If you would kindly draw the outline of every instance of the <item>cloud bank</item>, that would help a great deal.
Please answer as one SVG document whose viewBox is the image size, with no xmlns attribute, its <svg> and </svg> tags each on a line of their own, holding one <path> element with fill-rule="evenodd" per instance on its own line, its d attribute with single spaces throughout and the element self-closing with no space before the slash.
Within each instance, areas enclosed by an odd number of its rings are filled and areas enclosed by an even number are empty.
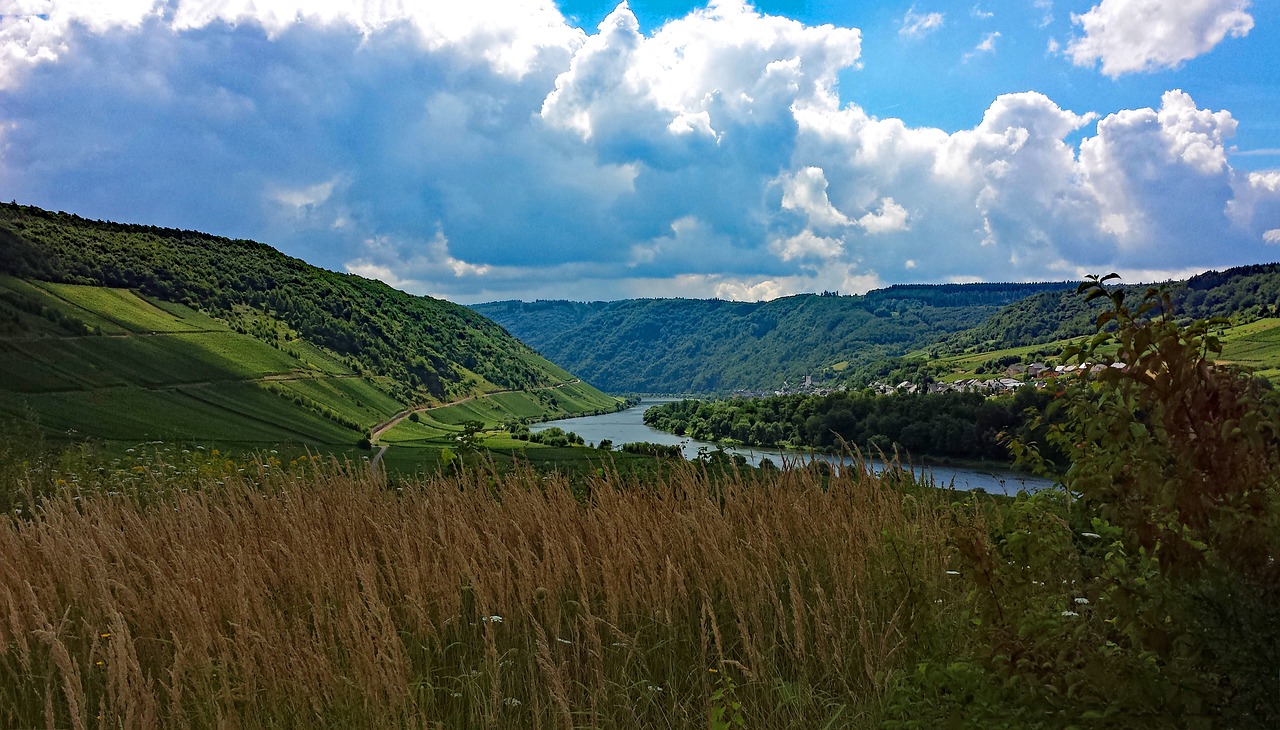
<svg viewBox="0 0 1280 730">
<path fill-rule="evenodd" d="M 1247 10 L 1251 0 L 1104 0 L 1082 15 L 1072 15 L 1072 22 L 1082 27 L 1085 35 L 1067 45 L 1066 53 L 1076 65 L 1091 66 L 1100 60 L 1103 73 L 1114 78 L 1123 74 L 1176 67 L 1183 62 L 1205 54 L 1229 36 L 1242 38 L 1253 28 L 1254 20 Z"/>
<path fill-rule="evenodd" d="M 840 73 L 861 63 L 863 35 L 856 28 L 810 26 L 723 0 L 645 34 L 624 2 L 589 33 L 570 26 L 551 2 L 410 3 L 210 2 L 135 0 L 103 11 L 97 3 L 32 2 L 27 11 L 0 19 L 0 195 L 99 217 L 179 226 L 262 240 L 320 265 L 382 279 L 404 289 L 468 302 L 502 298 L 605 298 L 677 295 L 756 299 L 830 288 L 849 293 L 896 281 L 1057 279 L 1113 270 L 1151 276 L 1274 258 L 1280 229 L 1280 173 L 1239 173 L 1226 160 L 1236 122 L 1229 111 L 1203 109 L 1187 94 L 1173 89 L 1144 109 L 1070 111 L 1034 91 L 997 96 L 974 127 L 949 133 L 872 115 L 839 97 Z M 1106 74 L 1123 67 L 1105 48 L 1121 26 L 1104 20 L 1122 4 L 1106 0 L 1080 19 L 1094 50 Z M 1228 3 L 1191 4 L 1222 19 Z"/>
</svg>

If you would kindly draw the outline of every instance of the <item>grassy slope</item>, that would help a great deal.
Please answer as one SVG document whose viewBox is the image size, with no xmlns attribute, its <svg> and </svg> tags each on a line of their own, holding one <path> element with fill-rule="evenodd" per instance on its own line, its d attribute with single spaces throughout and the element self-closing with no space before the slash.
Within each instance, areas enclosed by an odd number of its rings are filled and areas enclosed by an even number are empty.
<svg viewBox="0 0 1280 730">
<path fill-rule="evenodd" d="M 1253 369 L 1274 381 L 1280 380 L 1280 318 L 1262 318 L 1251 323 L 1227 329 L 1222 338 L 1224 348 L 1220 360 L 1236 363 Z"/>
<path fill-rule="evenodd" d="M 543 387 L 573 378 L 490 321 L 464 307 L 445 301 L 410 295 L 376 281 L 319 269 L 256 242 L 226 239 L 197 232 L 95 221 L 25 206 L 0 204 L 0 273 L 40 282 L 87 284 L 133 290 L 169 302 L 179 302 L 209 312 L 232 324 L 233 328 L 268 342 L 294 340 L 293 354 L 306 360 L 331 358 L 361 372 L 395 378 L 403 401 L 449 400 L 493 390 Z M 89 330 L 111 335 L 121 329 L 107 314 L 118 302 L 103 300 L 61 314 L 82 320 Z"/>
<path fill-rule="evenodd" d="M 1273 381 L 1280 381 L 1280 318 L 1268 317 L 1243 324 L 1223 327 L 1216 331 L 1224 347 L 1218 361 L 1243 366 Z M 942 381 L 951 381 L 974 378 L 982 379 L 1000 377 L 1002 372 L 977 373 L 976 368 L 986 362 L 1009 356 L 1015 356 L 1025 360 L 1055 358 L 1068 344 L 1082 342 L 1084 338 L 1065 338 L 1038 344 L 962 353 L 933 358 L 932 362 L 943 371 Z M 919 350 L 909 356 L 925 357 L 927 353 Z"/>
<path fill-rule="evenodd" d="M 359 374 L 323 349 L 300 340 L 284 341 L 279 348 L 230 329 L 226 324 L 183 305 L 158 301 L 127 290 L 0 278 L 0 294 L 9 305 L 0 334 L 0 414 L 7 418 L 33 418 L 50 432 L 120 441 L 160 439 L 244 444 L 294 442 L 332 445 L 353 444 L 367 430 L 406 408 L 387 377 Z M 566 415 L 612 408 L 615 401 L 583 383 L 571 383 L 541 391 L 498 393 L 444 409 L 448 421 L 478 420 L 492 425 L 512 418 Z M 449 442 L 436 438 L 437 450 Z"/>
<path fill-rule="evenodd" d="M 365 429 L 393 415 L 403 405 L 379 389 L 372 378 L 358 376 L 331 358 L 316 366 L 318 353 L 311 353 L 312 365 L 187 307 L 148 299 L 127 290 L 0 278 L 0 294 L 20 295 L 46 312 L 59 312 L 103 332 L 75 334 L 73 325 L 58 332 L 42 326 L 50 318 L 18 309 L 0 338 L 0 410 L 6 417 L 33 417 L 48 430 L 112 440 L 166 439 L 272 443 L 298 441 L 322 444 L 353 444 Z M 295 390 L 305 395 L 294 400 Z"/>
<path fill-rule="evenodd" d="M 515 418 L 551 418 L 612 409 L 618 401 L 577 380 L 484 318 L 452 303 L 408 295 L 377 282 L 318 269 L 257 243 L 224 239 L 196 232 L 97 222 L 23 206 L 0 205 L 0 419 L 34 419 L 49 434 L 123 441 L 170 439 L 247 445 L 285 443 L 352 445 L 366 432 L 409 408 L 473 397 L 491 405 L 472 417 L 491 425 Z"/>
</svg>

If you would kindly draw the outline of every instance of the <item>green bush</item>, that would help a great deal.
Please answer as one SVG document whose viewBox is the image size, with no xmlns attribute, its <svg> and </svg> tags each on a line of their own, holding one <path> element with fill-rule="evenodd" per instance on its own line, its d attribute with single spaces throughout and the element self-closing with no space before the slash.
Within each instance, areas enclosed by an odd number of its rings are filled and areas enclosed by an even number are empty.
<svg viewBox="0 0 1280 730">
<path fill-rule="evenodd" d="M 1107 367 L 1071 382 L 1041 420 L 1046 443 L 1071 456 L 1060 491 L 1020 496 L 990 523 L 957 521 L 953 540 L 971 587 L 965 605 L 973 628 L 954 660 L 928 662 L 900 682 L 887 705 L 891 726 L 920 727 L 958 718 L 982 726 L 1265 727 L 1280 722 L 1280 571 L 1274 558 L 1280 554 L 1280 409 L 1275 396 L 1247 373 L 1211 360 L 1220 350 L 1211 321 L 1176 322 L 1168 295 L 1150 289 L 1135 311 L 1126 306 L 1123 291 L 1103 286 L 1110 277 L 1092 277 L 1079 288 L 1088 300 L 1109 298 L 1110 308 L 1097 319 L 1098 335 L 1063 356 Z M 1039 444 L 1015 441 L 1012 446 L 1022 462 L 1042 466 Z"/>
</svg>

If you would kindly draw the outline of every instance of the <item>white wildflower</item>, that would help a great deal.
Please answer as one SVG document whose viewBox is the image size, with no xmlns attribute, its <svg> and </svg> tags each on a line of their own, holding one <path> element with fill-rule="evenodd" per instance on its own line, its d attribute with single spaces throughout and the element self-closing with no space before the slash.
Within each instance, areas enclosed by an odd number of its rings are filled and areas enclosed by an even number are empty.
<svg viewBox="0 0 1280 730">
<path fill-rule="evenodd" d="M 1063 611 L 1061 615 L 1065 617 L 1077 617 L 1080 615 L 1074 611 L 1067 610 Z"/>
<path fill-rule="evenodd" d="M 1077 597 L 1073 599 L 1076 605 L 1089 605 L 1090 601 L 1084 597 Z"/>
<path fill-rule="evenodd" d="M 503 703 L 509 707 L 519 707 L 522 703 L 519 699 L 512 697 L 508 697 L 503 699 Z"/>
</svg>

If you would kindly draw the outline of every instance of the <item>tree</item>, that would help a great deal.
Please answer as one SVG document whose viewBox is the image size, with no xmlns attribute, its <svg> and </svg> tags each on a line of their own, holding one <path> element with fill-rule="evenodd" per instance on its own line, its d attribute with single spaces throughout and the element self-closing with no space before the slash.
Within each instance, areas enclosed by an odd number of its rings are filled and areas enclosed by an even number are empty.
<svg viewBox="0 0 1280 730">
<path fill-rule="evenodd" d="M 483 428 L 483 422 L 473 420 L 469 420 L 462 424 L 463 430 L 455 438 L 460 453 L 479 451 L 481 438 L 480 433 Z"/>
<path fill-rule="evenodd" d="M 1104 286 L 1116 275 L 1089 278 L 1078 290 L 1089 300 L 1107 299 L 1111 307 L 1096 318 L 1097 334 L 1082 346 L 1068 348 L 1064 356 L 1107 366 L 1093 375 L 1082 375 L 1061 394 L 1045 438 L 1071 457 L 1062 480 L 1070 506 L 1066 515 L 1074 533 L 1091 535 L 1095 546 L 1064 550 L 1062 541 L 1051 548 L 1077 561 L 1082 570 L 1080 592 L 1096 596 L 1104 657 L 1147 677 L 1150 707 L 1220 718 L 1228 726 L 1265 726 L 1280 721 L 1280 699 L 1275 690 L 1275 670 L 1280 664 L 1280 479 L 1280 406 L 1275 393 L 1240 368 L 1213 362 L 1222 346 L 1212 332 L 1218 321 L 1177 322 L 1168 293 L 1149 288 L 1135 311 L 1128 308 L 1123 290 Z M 1024 461 L 1038 461 L 1035 446 L 1014 442 L 1013 447 Z M 977 562 L 996 567 L 996 561 L 978 557 Z"/>
</svg>

